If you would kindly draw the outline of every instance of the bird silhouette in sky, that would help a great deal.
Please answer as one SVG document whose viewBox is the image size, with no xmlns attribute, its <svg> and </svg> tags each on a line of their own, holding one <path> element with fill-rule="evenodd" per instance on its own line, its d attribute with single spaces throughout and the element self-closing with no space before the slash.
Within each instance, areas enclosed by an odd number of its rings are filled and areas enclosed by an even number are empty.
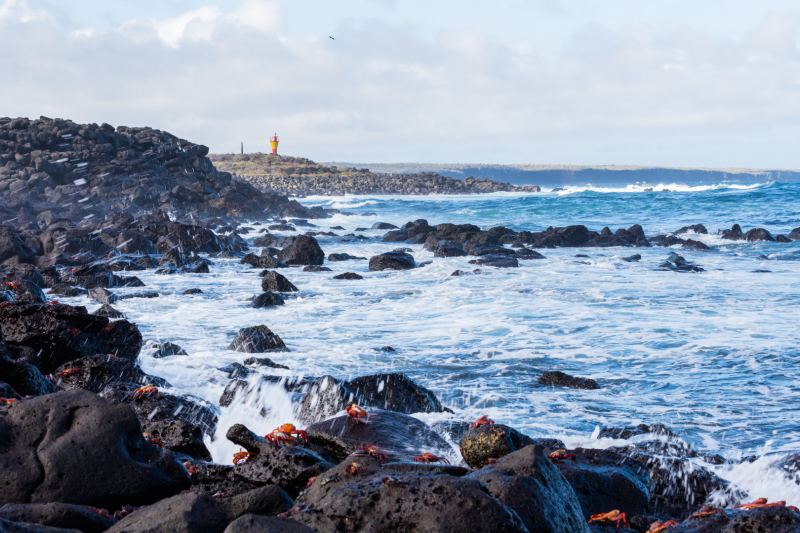
<svg viewBox="0 0 800 533">
<path fill-rule="evenodd" d="M 334 40 L 335 42 L 335 38 L 333 36 L 329 35 L 328 37 L 330 40 Z"/>
</svg>

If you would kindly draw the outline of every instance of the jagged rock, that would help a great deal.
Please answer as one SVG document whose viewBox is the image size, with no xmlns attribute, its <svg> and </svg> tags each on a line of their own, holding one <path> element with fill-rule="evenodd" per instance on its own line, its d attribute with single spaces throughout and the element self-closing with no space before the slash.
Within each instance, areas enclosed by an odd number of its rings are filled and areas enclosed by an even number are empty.
<svg viewBox="0 0 800 533">
<path fill-rule="evenodd" d="M 268 291 L 252 298 L 251 307 L 256 308 L 272 307 L 285 304 L 285 301 L 279 293 Z"/>
<path fill-rule="evenodd" d="M 756 241 L 764 241 L 773 242 L 776 240 L 768 230 L 761 228 L 755 228 L 750 230 L 746 233 L 744 237 L 747 241 L 751 242 Z"/>
<path fill-rule="evenodd" d="M 440 531 L 444 532 L 471 531 L 519 532 L 528 531 L 518 516 L 490 494 L 480 481 L 448 474 L 446 469 L 432 465 L 383 465 L 376 459 L 367 455 L 352 457 L 319 476 L 311 486 L 299 496 L 288 516 L 318 531 Z"/>
<path fill-rule="evenodd" d="M 700 224 L 693 225 L 685 226 L 681 228 L 674 232 L 675 235 L 679 235 L 691 232 L 697 234 L 708 234 L 708 230 L 704 225 Z"/>
<path fill-rule="evenodd" d="M 81 389 L 98 393 L 114 383 L 135 383 L 139 385 L 149 385 L 162 386 L 166 385 L 166 381 L 160 378 L 150 376 L 142 371 L 134 362 L 128 359 L 99 354 L 69 361 L 55 370 L 53 374 L 59 387 L 66 390 Z"/>
<path fill-rule="evenodd" d="M 559 371 L 546 371 L 539 377 L 538 382 L 543 385 L 560 386 L 581 389 L 599 389 L 600 387 L 594 379 L 572 376 Z"/>
<path fill-rule="evenodd" d="M 125 318 L 125 315 L 110 305 L 105 304 L 93 312 L 94 315 L 111 319 L 116 319 Z"/>
<path fill-rule="evenodd" d="M 673 253 L 668 256 L 667 260 L 659 265 L 660 270 L 671 270 L 677 272 L 701 272 L 705 270 L 698 265 L 692 263 L 688 261 L 683 257 L 675 253 Z"/>
<path fill-rule="evenodd" d="M 282 339 L 271 331 L 266 325 L 260 325 L 241 329 L 233 340 L 228 349 L 248 353 L 261 353 L 277 351 L 288 351 Z"/>
<path fill-rule="evenodd" d="M 286 277 L 279 273 L 274 271 L 265 271 L 261 273 L 262 281 L 262 290 L 265 292 L 271 291 L 278 292 L 297 292 L 298 288 L 289 281 Z"/>
<path fill-rule="evenodd" d="M 34 365 L 22 360 L 15 360 L 3 353 L 4 349 L 2 344 L 0 344 L 0 377 L 19 394 L 25 396 L 38 396 L 51 393 L 58 390 L 56 386 L 40 372 L 40 370 Z"/>
<path fill-rule="evenodd" d="M 587 519 L 593 514 L 603 513 L 613 509 L 619 509 L 624 512 L 630 517 L 641 514 L 646 514 L 649 510 L 649 492 L 645 481 L 625 466 L 588 464 L 581 461 L 565 460 L 555 463 L 559 470 L 572 487 L 577 495 L 583 515 Z"/>
<path fill-rule="evenodd" d="M 529 531 L 548 533 L 576 533 L 589 531 L 575 492 L 551 461 L 545 457 L 542 447 L 530 445 L 499 459 L 494 463 L 470 474 L 467 477 L 479 480 L 488 488 L 489 492 L 518 515 Z"/>
<path fill-rule="evenodd" d="M 237 476 L 256 483 L 278 485 L 291 495 L 295 496 L 305 488 L 310 478 L 315 477 L 334 466 L 312 450 L 299 446 L 278 446 L 255 434 L 242 424 L 236 424 L 230 427 L 225 437 L 235 444 L 239 445 L 252 454 L 246 461 L 235 466 L 234 470 Z"/>
<path fill-rule="evenodd" d="M 278 253 L 278 259 L 285 264 L 290 266 L 295 265 L 322 265 L 324 261 L 325 256 L 316 239 L 313 237 L 305 235 L 300 235 Z"/>
<path fill-rule="evenodd" d="M 729 240 L 740 240 L 744 239 L 744 234 L 741 228 L 738 224 L 734 224 L 729 230 L 723 230 L 721 233 L 721 238 Z"/>
<path fill-rule="evenodd" d="M 49 373 L 63 363 L 86 355 L 109 354 L 132 360 L 136 358 L 142 345 L 142 338 L 136 326 L 125 320 L 111 322 L 106 318 L 89 314 L 84 307 L 76 307 L 60 304 L 12 304 L 0 308 L 0 336 L 13 354 L 35 364 L 43 373 Z"/>
<path fill-rule="evenodd" d="M 155 350 L 153 354 L 153 358 L 162 358 L 166 357 L 179 355 L 184 356 L 188 354 L 182 347 L 176 344 L 169 342 L 162 343 L 158 343 L 152 346 Z"/>
<path fill-rule="evenodd" d="M 144 441 L 138 421 L 128 406 L 113 405 L 91 393 L 84 391 L 70 391 L 46 395 L 16 403 L 0 421 L 0 435 L 4 435 L 3 444 L 4 453 L 0 454 L 0 502 L 35 503 L 60 502 L 116 508 L 124 504 L 140 504 L 153 502 L 189 487 L 190 483 L 188 474 L 169 452 Z"/>
<path fill-rule="evenodd" d="M 143 431 L 149 434 L 149 438 L 158 441 L 161 446 L 178 453 L 203 461 L 212 461 L 211 455 L 203 441 L 203 433 L 198 426 L 179 419 L 163 419 L 143 422 L 142 427 Z"/>
</svg>

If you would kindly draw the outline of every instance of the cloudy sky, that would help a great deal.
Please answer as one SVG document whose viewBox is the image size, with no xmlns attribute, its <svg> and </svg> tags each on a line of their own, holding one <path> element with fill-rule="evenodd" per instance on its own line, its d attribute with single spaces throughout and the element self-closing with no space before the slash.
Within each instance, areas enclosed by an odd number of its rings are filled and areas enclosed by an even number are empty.
<svg viewBox="0 0 800 533">
<path fill-rule="evenodd" d="M 249 151 L 265 150 L 267 137 L 277 129 L 283 152 L 324 161 L 389 162 L 408 161 L 603 164 L 645 164 L 679 166 L 800 168 L 800 2 L 789 0 L 177 0 L 0 0 L 0 116 L 60 116 L 78 121 L 159 127 L 219 151 L 238 151 L 240 140 Z"/>
</svg>

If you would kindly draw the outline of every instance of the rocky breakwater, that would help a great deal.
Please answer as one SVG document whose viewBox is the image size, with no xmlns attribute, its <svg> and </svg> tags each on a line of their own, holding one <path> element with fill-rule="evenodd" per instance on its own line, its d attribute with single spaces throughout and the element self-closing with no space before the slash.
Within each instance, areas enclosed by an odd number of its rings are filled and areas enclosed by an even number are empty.
<svg viewBox="0 0 800 533">
<path fill-rule="evenodd" d="M 282 195 L 257 189 L 215 168 L 207 156 L 208 148 L 152 128 L 114 127 L 107 124 L 77 124 L 71 121 L 43 117 L 37 120 L 22 118 L 0 118 L 0 217 L 25 223 L 38 221 L 48 224 L 57 219 L 67 219 L 74 222 L 111 213 L 128 212 L 135 215 L 160 208 L 177 216 L 232 216 L 262 219 L 274 215 L 312 217 L 323 216 L 321 210 L 308 209 Z"/>
<path fill-rule="evenodd" d="M 412 195 L 435 194 L 471 194 L 514 191 L 539 192 L 539 186 L 518 186 L 486 179 L 467 178 L 463 180 L 454 179 L 430 172 L 406 174 L 388 174 L 371 172 L 367 169 L 347 168 L 322 165 L 304 158 L 259 153 L 249 154 L 215 154 L 210 157 L 218 169 L 230 172 L 256 186 L 263 189 L 296 196 L 313 195 L 376 194 L 401 194 Z"/>
</svg>

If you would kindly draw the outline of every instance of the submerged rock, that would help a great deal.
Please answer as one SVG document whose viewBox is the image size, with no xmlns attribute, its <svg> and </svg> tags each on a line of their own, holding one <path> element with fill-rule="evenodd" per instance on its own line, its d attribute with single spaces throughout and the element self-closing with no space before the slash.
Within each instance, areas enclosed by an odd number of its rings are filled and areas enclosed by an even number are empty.
<svg viewBox="0 0 800 533">
<path fill-rule="evenodd" d="M 342 280 L 364 280 L 363 276 L 356 273 L 350 272 L 347 272 L 333 276 L 333 279 Z"/>
<path fill-rule="evenodd" d="M 256 308 L 263 308 L 284 305 L 285 301 L 281 295 L 275 292 L 267 291 L 253 298 L 251 302 L 251 307 Z"/>
<path fill-rule="evenodd" d="M 572 376 L 560 371 L 546 371 L 539 377 L 538 382 L 543 385 L 560 386 L 579 389 L 599 389 L 600 387 L 594 379 Z"/>
<path fill-rule="evenodd" d="M 701 272 L 705 270 L 701 267 L 688 261 L 683 257 L 675 253 L 671 253 L 665 261 L 658 266 L 662 270 L 671 270 L 677 272 Z"/>
</svg>

